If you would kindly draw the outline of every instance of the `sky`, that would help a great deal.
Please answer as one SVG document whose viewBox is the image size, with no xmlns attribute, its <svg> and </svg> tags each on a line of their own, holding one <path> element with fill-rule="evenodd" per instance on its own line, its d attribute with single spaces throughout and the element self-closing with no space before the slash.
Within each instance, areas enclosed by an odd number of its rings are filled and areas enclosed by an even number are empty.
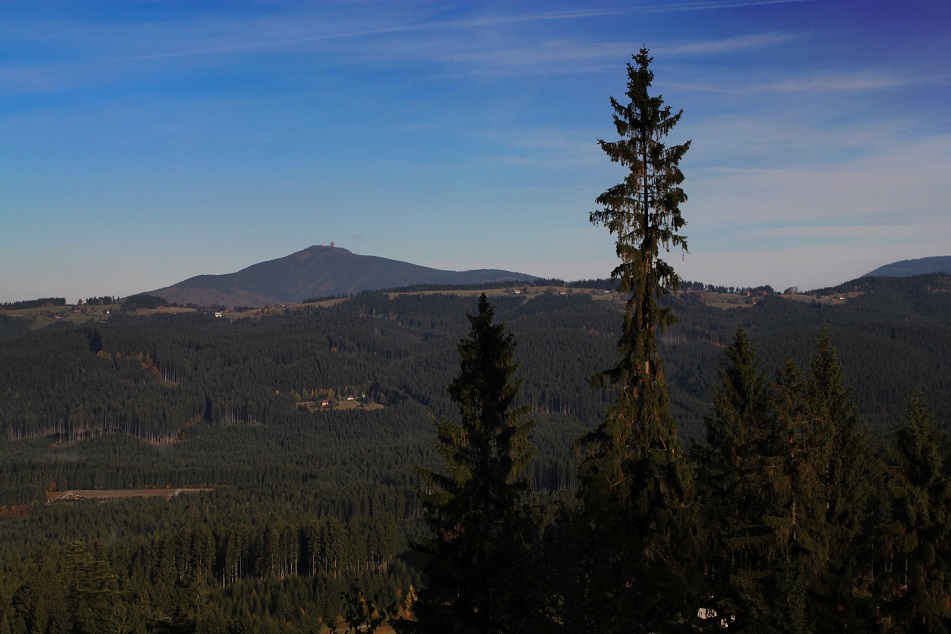
<svg viewBox="0 0 951 634">
<path fill-rule="evenodd" d="M 320 244 L 442 269 L 498 268 L 570 280 L 608 277 L 616 262 L 612 235 L 587 221 L 597 196 L 625 175 L 599 148 L 597 139 L 615 140 L 609 97 L 623 98 L 631 55 L 644 45 L 653 56 L 654 92 L 684 115 L 666 142 L 692 144 L 681 164 L 688 201 L 682 207 L 689 252 L 667 255 L 683 279 L 723 285 L 819 288 L 846 282 L 889 262 L 951 253 L 951 4 L 941 0 L 643 0 L 567 2 L 457 2 L 414 0 L 394 2 L 0 2 L 0 301 L 53 297 L 124 296 L 167 286 L 195 275 L 228 273 Z"/>
</svg>

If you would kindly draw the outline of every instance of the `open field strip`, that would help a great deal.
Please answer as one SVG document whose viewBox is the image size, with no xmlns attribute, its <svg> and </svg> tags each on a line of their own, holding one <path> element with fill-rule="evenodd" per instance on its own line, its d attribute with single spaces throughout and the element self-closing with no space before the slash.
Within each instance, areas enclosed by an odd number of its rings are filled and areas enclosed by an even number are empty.
<svg viewBox="0 0 951 634">
<path fill-rule="evenodd" d="M 47 491 L 47 504 L 60 501 L 72 501 L 86 499 L 111 499 L 137 497 L 163 497 L 167 499 L 182 493 L 197 493 L 214 491 L 210 488 L 169 488 L 165 489 L 118 489 L 112 490 L 78 489 L 63 491 Z"/>
</svg>

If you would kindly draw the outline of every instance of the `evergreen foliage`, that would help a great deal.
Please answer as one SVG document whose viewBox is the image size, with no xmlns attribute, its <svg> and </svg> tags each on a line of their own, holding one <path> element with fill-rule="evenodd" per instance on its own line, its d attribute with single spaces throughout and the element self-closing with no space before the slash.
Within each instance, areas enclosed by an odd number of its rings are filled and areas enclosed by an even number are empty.
<svg viewBox="0 0 951 634">
<path fill-rule="evenodd" d="M 609 407 L 605 421 L 585 441 L 593 449 L 580 468 L 583 525 L 586 547 L 581 568 L 582 618 L 598 631 L 670 629 L 690 622 L 698 606 L 691 565 L 696 543 L 692 477 L 671 412 L 666 382 L 657 345 L 658 332 L 674 323 L 671 306 L 660 301 L 677 287 L 678 275 L 660 256 L 660 249 L 686 248 L 686 239 L 678 232 L 684 225 L 679 206 L 687 198 L 680 186 L 684 177 L 678 166 L 690 143 L 668 146 L 662 142 L 680 119 L 660 97 L 648 95 L 653 80 L 648 49 L 641 49 L 627 66 L 627 105 L 610 98 L 619 141 L 598 141 L 609 158 L 630 170 L 625 179 L 597 198 L 601 209 L 590 214 L 591 223 L 605 225 L 616 238 L 616 250 L 620 263 L 613 273 L 620 291 L 629 294 L 619 343 L 620 361 L 595 379 L 620 390 L 616 401 Z"/>
<path fill-rule="evenodd" d="M 428 419 L 450 415 L 454 404 L 445 389 L 454 372 L 453 352 L 471 299 L 446 295 L 406 296 L 365 295 L 329 308 L 296 309 L 233 322 L 200 315 L 115 316 L 111 321 L 21 332 L 0 345 L 0 631 L 87 629 L 114 622 L 128 631 L 174 631 L 245 626 L 252 630 L 316 631 L 346 617 L 348 588 L 357 587 L 378 606 L 404 602 L 420 575 L 405 546 L 424 537 L 411 464 L 436 465 Z M 735 631 L 941 631 L 946 625 L 944 495 L 948 474 L 948 437 L 940 430 L 947 408 L 948 293 L 940 277 L 864 281 L 863 294 L 840 306 L 810 305 L 775 297 L 749 308 L 723 312 L 687 295 L 677 305 L 679 321 L 658 337 L 678 423 L 713 403 L 704 447 L 695 453 L 704 560 L 685 575 L 707 576 L 712 597 L 693 604 L 714 609 Z M 584 378 L 613 358 L 623 305 L 586 294 L 495 297 L 496 312 L 520 343 L 514 354 L 525 380 L 512 405 L 532 407 L 537 458 L 524 474 L 544 512 L 525 532 L 547 530 L 545 560 L 527 548 L 528 565 L 510 569 L 513 576 L 531 574 L 522 587 L 532 630 L 585 627 L 591 587 L 610 587 L 597 568 L 581 568 L 592 524 L 564 521 L 574 507 L 568 495 L 581 480 L 567 451 L 569 441 L 604 418 L 604 404 L 621 390 L 589 391 Z M 46 489 L 148 487 L 214 486 L 214 493 L 153 500 L 41 504 Z M 108 615 L 95 595 L 65 595 L 69 543 L 78 539 L 98 562 L 107 562 L 113 609 Z M 939 406 L 933 414 L 921 402 L 907 430 L 885 438 L 869 436 L 864 420 L 896 421 L 895 399 L 918 381 Z M 319 390 L 362 395 L 385 408 L 303 412 L 296 404 Z M 771 368 L 785 353 L 797 359 L 781 382 L 764 380 L 756 350 Z M 796 542 L 788 540 L 791 495 L 797 496 Z M 627 546 L 628 521 L 605 544 Z M 610 612 L 600 618 L 606 629 L 631 623 Z M 580 570 L 591 585 L 572 588 Z M 715 359 L 726 348 L 717 383 Z M 818 566 L 811 551 L 828 553 Z M 730 471 L 730 454 L 744 475 Z"/>
<path fill-rule="evenodd" d="M 788 359 L 773 380 L 774 400 L 773 413 L 774 419 L 769 441 L 766 469 L 768 492 L 771 499 L 763 520 L 769 532 L 771 542 L 766 549 L 769 564 L 766 588 L 773 591 L 767 596 L 765 627 L 771 624 L 780 631 L 794 633 L 811 632 L 816 625 L 817 614 L 810 602 L 810 595 L 824 571 L 831 552 L 832 543 L 825 522 L 826 501 L 822 484 L 824 468 L 830 459 L 831 446 L 808 397 L 805 376 L 792 360 Z"/>
<path fill-rule="evenodd" d="M 514 378 L 519 366 L 514 357 L 515 343 L 503 324 L 493 324 L 494 309 L 482 294 L 476 315 L 469 315 L 471 333 L 459 343 L 460 371 L 447 389 L 453 401 L 458 406 L 461 423 L 443 419 L 437 426 L 438 450 L 443 462 L 442 470 L 422 469 L 425 485 L 424 500 L 432 536 L 427 548 L 430 558 L 424 570 L 428 581 L 417 608 L 419 632 L 497 632 L 528 631 L 523 621 L 528 610 L 524 602 L 525 581 L 531 578 L 531 526 L 525 507 L 530 484 L 526 476 L 530 452 L 527 435 L 535 422 L 526 418 L 530 408 L 513 406 L 521 383 Z"/>
<path fill-rule="evenodd" d="M 48 306 L 66 306 L 65 297 L 49 297 L 30 300 L 25 300 L 0 303 L 0 310 L 18 310 Z"/>
<path fill-rule="evenodd" d="M 705 443 L 694 447 L 694 459 L 697 466 L 698 496 L 704 533 L 704 553 L 710 584 L 710 600 L 705 606 L 731 627 L 741 631 L 755 618 L 757 597 L 751 591 L 755 580 L 766 565 L 756 554 L 768 532 L 761 520 L 768 502 L 764 495 L 764 464 L 768 427 L 771 423 L 771 406 L 766 378 L 755 350 L 744 329 L 740 325 L 717 370 L 721 382 L 711 390 L 714 416 L 706 419 Z"/>
<path fill-rule="evenodd" d="M 874 610 L 871 599 L 869 572 L 872 555 L 861 545 L 866 544 L 870 529 L 870 504 L 873 488 L 880 480 L 878 470 L 869 458 L 872 448 L 868 429 L 857 413 L 852 392 L 848 385 L 828 328 L 822 328 L 808 365 L 807 392 L 819 428 L 817 432 L 828 445 L 828 461 L 820 466 L 820 479 L 825 501 L 825 523 L 831 545 L 825 570 L 818 580 L 816 613 L 825 630 L 837 631 L 869 628 L 874 622 Z"/>
<path fill-rule="evenodd" d="M 947 632 L 951 624 L 951 481 L 945 459 L 944 448 L 946 444 L 944 433 L 920 393 L 916 392 L 909 399 L 905 416 L 894 432 L 893 453 L 889 462 L 888 491 L 890 511 L 882 526 L 885 567 L 878 581 L 888 629 L 892 631 L 923 632 Z"/>
<path fill-rule="evenodd" d="M 167 306 L 168 302 L 165 298 L 153 295 L 145 294 L 137 294 L 126 297 L 122 303 L 123 310 L 130 311 L 134 311 L 138 309 L 155 309 L 163 306 Z"/>
<path fill-rule="evenodd" d="M 764 381 L 756 355 L 743 330 L 739 328 L 720 368 L 721 385 L 713 390 L 714 418 L 708 419 L 706 444 L 696 449 L 712 594 L 710 606 L 733 630 L 762 632 L 867 631 L 877 624 L 871 585 L 870 505 L 877 469 L 869 459 L 872 446 L 866 429 L 858 417 L 828 330 L 821 331 L 806 376 L 789 358 L 771 383 Z"/>
</svg>

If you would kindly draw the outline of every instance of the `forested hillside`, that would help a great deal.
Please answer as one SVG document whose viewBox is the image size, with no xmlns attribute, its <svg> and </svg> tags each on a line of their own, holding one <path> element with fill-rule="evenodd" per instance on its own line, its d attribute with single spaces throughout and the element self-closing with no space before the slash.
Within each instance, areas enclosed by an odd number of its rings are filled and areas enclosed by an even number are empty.
<svg viewBox="0 0 951 634">
<path fill-rule="evenodd" d="M 903 277 L 936 273 L 951 273 L 951 256 L 937 256 L 896 262 L 879 267 L 865 275 L 865 277 L 873 277 L 892 276 Z"/>
<path fill-rule="evenodd" d="M 68 443 L 115 430 L 151 442 L 169 442 L 195 424 L 269 425 L 307 416 L 297 404 L 319 394 L 335 402 L 350 396 L 386 406 L 414 400 L 441 416 L 451 411 L 444 390 L 454 366 L 453 348 L 472 300 L 460 294 L 367 294 L 330 307 L 309 306 L 278 310 L 263 317 L 232 321 L 199 314 L 159 314 L 147 318 L 116 313 L 110 321 L 79 326 L 63 324 L 29 333 L 10 317 L 3 322 L 10 338 L 0 344 L 0 388 L 3 398 L 0 428 L 8 440 L 54 436 Z M 829 325 L 863 413 L 874 429 L 884 432 L 910 392 L 920 386 L 941 415 L 949 409 L 949 276 L 941 274 L 911 278 L 865 278 L 842 286 L 856 296 L 835 305 L 768 294 L 753 305 L 726 310 L 711 306 L 698 292 L 688 291 L 676 300 L 677 323 L 663 335 L 662 344 L 676 410 L 688 435 L 695 435 L 708 408 L 716 360 L 738 324 L 745 326 L 770 366 L 778 366 L 786 355 L 802 362 L 819 327 Z M 520 341 L 518 352 L 526 382 L 520 397 L 537 412 L 563 414 L 583 424 L 592 424 L 612 397 L 589 388 L 586 379 L 614 355 L 620 305 L 595 291 L 575 290 L 569 294 L 543 293 L 526 297 L 506 291 L 494 297 L 500 315 Z"/>
<path fill-rule="evenodd" d="M 357 587 L 380 604 L 398 605 L 420 580 L 409 545 L 422 529 L 416 466 L 434 464 L 434 421 L 457 414 L 445 390 L 458 366 L 456 346 L 476 305 L 473 296 L 445 293 L 390 295 L 371 292 L 329 307 L 305 306 L 232 321 L 201 314 L 113 315 L 110 321 L 25 331 L 7 317 L 0 357 L 0 626 L 26 632 L 63 619 L 86 619 L 85 631 L 100 631 L 110 619 L 131 630 L 187 631 L 201 623 L 246 623 L 254 632 L 280 627 L 309 632 L 347 613 Z M 938 275 L 903 279 L 869 278 L 840 290 L 861 293 L 836 305 L 769 294 L 753 305 L 725 310 L 710 305 L 692 290 L 673 301 L 678 321 L 660 340 L 674 417 L 687 437 L 701 437 L 721 357 L 741 323 L 770 369 L 779 369 L 788 355 L 804 366 L 822 326 L 828 328 L 862 416 L 882 436 L 898 423 L 910 394 L 918 387 L 941 422 L 951 413 L 951 277 Z M 522 385 L 515 404 L 527 406 L 534 419 L 534 459 L 526 473 L 536 495 L 576 488 L 573 441 L 598 423 L 616 393 L 592 389 L 587 379 L 616 359 L 623 303 L 602 291 L 576 290 L 525 296 L 507 290 L 490 298 L 513 337 Z M 43 503 L 47 490 L 185 487 L 207 487 L 213 491 L 171 498 Z M 78 580 L 100 583 L 101 591 L 67 591 Z"/>
</svg>

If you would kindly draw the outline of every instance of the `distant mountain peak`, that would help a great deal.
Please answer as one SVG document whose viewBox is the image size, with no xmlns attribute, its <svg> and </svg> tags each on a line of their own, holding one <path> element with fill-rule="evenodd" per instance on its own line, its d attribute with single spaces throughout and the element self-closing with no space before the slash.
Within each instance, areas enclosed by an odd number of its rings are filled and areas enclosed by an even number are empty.
<svg viewBox="0 0 951 634">
<path fill-rule="evenodd" d="M 321 253 L 331 251 L 341 252 L 343 253 L 352 254 L 352 252 L 345 248 L 337 246 L 333 242 L 329 245 L 312 245 L 301 251 L 297 252 L 298 254 L 303 253 L 309 253 L 316 252 Z"/>
<path fill-rule="evenodd" d="M 150 293 L 181 304 L 215 304 L 227 306 L 255 306 L 300 302 L 310 298 L 354 294 L 358 292 L 423 284 L 473 284 L 512 281 L 530 281 L 538 278 L 532 275 L 496 269 L 484 269 L 465 271 L 447 271 L 374 256 L 359 255 L 333 244 L 329 245 L 314 245 L 284 257 L 254 264 L 234 273 L 215 275 L 199 275 Z"/>
</svg>

